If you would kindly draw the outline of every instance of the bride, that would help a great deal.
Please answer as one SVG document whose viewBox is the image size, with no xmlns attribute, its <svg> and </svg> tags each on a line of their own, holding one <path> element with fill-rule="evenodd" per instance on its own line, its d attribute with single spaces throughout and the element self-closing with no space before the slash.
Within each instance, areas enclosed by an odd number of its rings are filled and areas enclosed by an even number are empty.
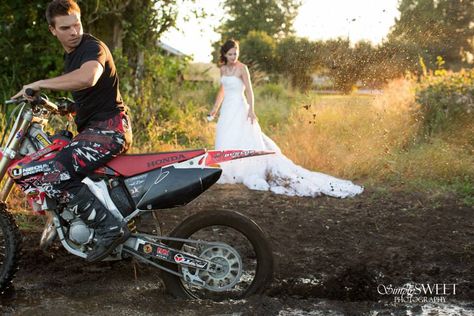
<svg viewBox="0 0 474 316">
<path fill-rule="evenodd" d="M 261 156 L 237 160 L 220 164 L 223 171 L 222 176 L 218 183 L 242 183 L 252 190 L 270 190 L 275 193 L 295 196 L 317 196 L 323 194 L 341 198 L 354 196 L 362 192 L 363 188 L 349 181 L 336 178 L 322 173 L 309 171 L 295 164 L 282 154 L 278 146 L 261 131 L 254 109 L 254 97 L 248 69 L 246 65 L 238 61 L 239 53 L 238 41 L 227 40 L 221 48 L 221 85 L 213 108 L 207 118 L 211 120 L 215 117 L 221 105 L 220 115 L 217 125 L 215 146 L 216 150 L 233 149 L 244 149 L 274 151 L 274 155 Z"/>
</svg>

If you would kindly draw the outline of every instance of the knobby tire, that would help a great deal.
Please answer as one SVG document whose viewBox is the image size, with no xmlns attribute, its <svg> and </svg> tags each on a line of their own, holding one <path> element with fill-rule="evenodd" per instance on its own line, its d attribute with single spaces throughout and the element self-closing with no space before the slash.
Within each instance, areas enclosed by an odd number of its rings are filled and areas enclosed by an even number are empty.
<svg viewBox="0 0 474 316">
<path fill-rule="evenodd" d="M 211 226 L 225 226 L 234 229 L 244 235 L 254 248 L 257 258 L 257 268 L 255 277 L 252 283 L 240 297 L 241 298 L 247 297 L 255 294 L 259 294 L 263 292 L 271 281 L 273 274 L 273 256 L 270 244 L 259 226 L 254 222 L 240 213 L 232 211 L 217 210 L 200 212 L 190 216 L 181 223 L 170 233 L 170 237 L 182 238 L 186 239 L 201 229 Z M 176 298 L 187 299 L 197 298 L 183 286 L 182 280 L 177 276 L 164 272 L 162 276 L 167 292 Z M 182 242 L 168 242 L 171 247 L 178 249 L 182 248 Z M 166 263 L 168 268 L 178 271 L 177 264 Z"/>
<path fill-rule="evenodd" d="M 18 226 L 17 226 L 13 217 L 8 211 L 6 204 L 0 201 L 0 294 L 7 290 L 11 285 L 16 272 L 18 272 L 21 249 L 22 238 Z"/>
</svg>

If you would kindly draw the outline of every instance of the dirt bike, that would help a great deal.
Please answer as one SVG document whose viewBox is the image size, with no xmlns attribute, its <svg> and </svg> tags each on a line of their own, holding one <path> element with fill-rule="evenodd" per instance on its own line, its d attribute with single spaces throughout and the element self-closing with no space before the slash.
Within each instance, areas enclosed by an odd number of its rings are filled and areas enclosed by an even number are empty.
<svg viewBox="0 0 474 316">
<path fill-rule="evenodd" d="M 178 298 L 209 298 L 214 299 L 241 298 L 262 292 L 272 279 L 273 259 L 271 247 L 263 232 L 255 222 L 238 212 L 221 210 L 200 212 L 188 217 L 174 228 L 168 236 L 162 236 L 159 227 L 152 233 L 139 231 L 135 222 L 151 212 L 156 215 L 160 209 L 170 208 L 187 204 L 217 182 L 222 172 L 218 164 L 226 161 L 270 153 L 247 150 L 208 151 L 204 149 L 184 151 L 122 155 L 115 158 L 83 181 L 100 201 L 132 231 L 131 237 L 115 249 L 105 260 L 119 260 L 131 257 L 162 270 L 162 279 L 168 292 Z M 0 179 L 2 183 L 0 195 L 0 291 L 9 287 L 18 268 L 21 248 L 21 235 L 13 217 L 7 208 L 6 201 L 15 183 L 25 194 L 34 213 L 48 215 L 51 220 L 49 228 L 44 231 L 41 241 L 48 245 L 57 235 L 63 247 L 72 254 L 85 259 L 94 245 L 94 229 L 90 228 L 75 214 L 67 209 L 64 204 L 50 198 L 36 184 L 46 171 L 42 167 L 73 139 L 68 130 L 52 135 L 44 131 L 51 116 L 59 113 L 64 104 L 53 103 L 44 95 L 5 101 L 15 106 L 4 132 L 3 139 L 12 124 L 6 144 L 0 154 Z"/>
</svg>

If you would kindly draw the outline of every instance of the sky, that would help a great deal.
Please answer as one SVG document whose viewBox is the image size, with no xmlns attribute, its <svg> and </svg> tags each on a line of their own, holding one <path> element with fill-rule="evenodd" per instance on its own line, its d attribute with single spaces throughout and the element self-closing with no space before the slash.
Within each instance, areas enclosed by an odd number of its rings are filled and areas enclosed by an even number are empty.
<svg viewBox="0 0 474 316">
<path fill-rule="evenodd" d="M 375 44 L 380 43 L 386 36 L 399 14 L 397 8 L 398 0 L 304 0 L 294 23 L 294 28 L 297 36 L 306 37 L 311 40 L 323 40 L 340 37 L 348 38 L 354 42 L 361 40 L 368 40 Z M 213 29 L 221 24 L 225 16 L 225 11 L 222 6 L 223 0 L 197 0 L 195 4 L 187 3 L 180 6 L 177 25 L 180 30 L 171 30 L 164 34 L 161 40 L 184 53 L 193 57 L 195 62 L 211 62 L 211 43 L 220 40 L 220 36 Z M 202 8 L 209 15 L 204 19 L 199 20 L 195 18 L 185 19 L 193 9 Z"/>
</svg>

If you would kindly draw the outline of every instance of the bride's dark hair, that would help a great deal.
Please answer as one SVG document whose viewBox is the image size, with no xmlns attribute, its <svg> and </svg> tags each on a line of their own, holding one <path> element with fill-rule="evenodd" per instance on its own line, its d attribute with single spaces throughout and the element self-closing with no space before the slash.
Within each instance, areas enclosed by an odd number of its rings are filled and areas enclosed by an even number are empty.
<svg viewBox="0 0 474 316">
<path fill-rule="evenodd" d="M 225 56 L 225 55 L 230 49 L 235 48 L 239 49 L 239 42 L 233 39 L 229 39 L 221 46 L 220 51 L 220 64 L 223 65 L 227 63 L 227 59 Z"/>
</svg>

